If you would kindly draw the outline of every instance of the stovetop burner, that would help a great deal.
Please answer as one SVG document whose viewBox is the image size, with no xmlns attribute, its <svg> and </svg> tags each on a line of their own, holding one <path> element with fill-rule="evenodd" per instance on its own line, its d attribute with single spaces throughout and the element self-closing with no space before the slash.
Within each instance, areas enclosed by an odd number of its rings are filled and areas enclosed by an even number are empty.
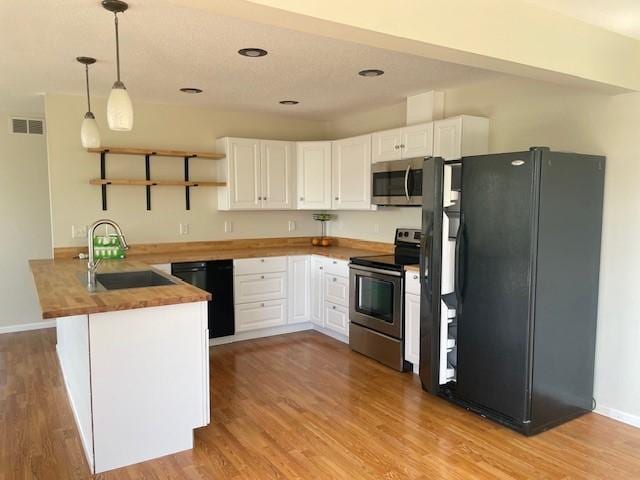
<svg viewBox="0 0 640 480">
<path fill-rule="evenodd" d="M 354 257 L 351 258 L 351 263 L 358 265 L 397 271 L 403 271 L 406 266 L 411 265 L 416 265 L 419 263 L 420 243 L 420 237 L 421 233 L 419 229 L 397 229 L 395 240 L 395 253 L 386 255 L 377 255 Z"/>
</svg>

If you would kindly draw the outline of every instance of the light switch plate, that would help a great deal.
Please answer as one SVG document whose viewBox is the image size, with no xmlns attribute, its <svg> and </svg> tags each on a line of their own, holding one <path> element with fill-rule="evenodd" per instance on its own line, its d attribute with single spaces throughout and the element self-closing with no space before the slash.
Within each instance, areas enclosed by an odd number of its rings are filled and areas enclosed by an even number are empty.
<svg viewBox="0 0 640 480">
<path fill-rule="evenodd" d="M 292 220 L 291 219 L 288 223 L 288 231 L 291 232 L 296 230 L 296 222 Z"/>
<path fill-rule="evenodd" d="M 189 233 L 189 224 L 185 223 L 180 223 L 179 226 L 179 231 L 181 235 L 188 235 Z"/>
<path fill-rule="evenodd" d="M 225 233 L 229 233 L 233 231 L 233 223 L 230 221 L 225 221 L 224 225 L 224 229 Z"/>
<path fill-rule="evenodd" d="M 82 238 L 86 238 L 87 236 L 87 226 L 85 225 L 75 226 L 77 225 L 72 225 L 72 238 L 77 239 Z"/>
</svg>

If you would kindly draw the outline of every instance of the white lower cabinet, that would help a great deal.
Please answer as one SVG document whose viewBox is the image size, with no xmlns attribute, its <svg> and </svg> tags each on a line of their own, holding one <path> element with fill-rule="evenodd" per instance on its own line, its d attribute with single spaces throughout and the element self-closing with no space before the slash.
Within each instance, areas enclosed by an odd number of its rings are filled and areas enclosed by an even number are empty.
<svg viewBox="0 0 640 480">
<path fill-rule="evenodd" d="M 245 303 L 286 298 L 287 276 L 285 272 L 277 272 L 275 273 L 269 273 L 250 275 L 239 275 L 234 277 L 234 295 L 236 303 Z"/>
<path fill-rule="evenodd" d="M 310 321 L 310 280 L 311 258 L 307 255 L 293 256 L 288 257 L 288 278 L 289 282 L 288 295 L 289 312 L 288 313 L 288 324 L 301 323 Z"/>
<path fill-rule="evenodd" d="M 326 267 L 326 258 L 315 255 L 311 257 L 310 290 L 310 318 L 311 322 L 320 327 L 324 327 L 324 278 Z"/>
<path fill-rule="evenodd" d="M 287 323 L 287 303 L 286 299 L 279 299 L 270 301 L 249 303 L 236 305 L 235 310 L 235 328 L 236 332 L 241 332 L 283 325 Z"/>
<path fill-rule="evenodd" d="M 418 276 L 416 272 L 406 272 L 405 309 L 404 335 L 405 343 L 405 360 L 414 364 L 414 372 L 418 373 L 418 368 L 420 356 L 420 294 Z"/>
<path fill-rule="evenodd" d="M 325 327 L 327 329 L 343 335 L 348 336 L 349 330 L 349 311 L 348 307 L 338 305 L 325 301 L 324 307 Z"/>
<path fill-rule="evenodd" d="M 324 297 L 325 301 L 347 307 L 349 306 L 349 285 L 348 278 L 336 275 L 326 274 L 325 272 L 324 279 Z"/>
</svg>

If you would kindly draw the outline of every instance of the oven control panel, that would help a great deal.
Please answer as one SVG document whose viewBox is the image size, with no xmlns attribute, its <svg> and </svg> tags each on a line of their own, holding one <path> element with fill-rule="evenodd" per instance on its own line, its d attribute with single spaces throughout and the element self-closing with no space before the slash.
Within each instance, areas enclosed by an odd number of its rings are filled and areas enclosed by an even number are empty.
<svg viewBox="0 0 640 480">
<path fill-rule="evenodd" d="M 412 244 L 419 245 L 421 238 L 421 229 L 412 229 L 398 228 L 396 231 L 395 244 Z"/>
</svg>

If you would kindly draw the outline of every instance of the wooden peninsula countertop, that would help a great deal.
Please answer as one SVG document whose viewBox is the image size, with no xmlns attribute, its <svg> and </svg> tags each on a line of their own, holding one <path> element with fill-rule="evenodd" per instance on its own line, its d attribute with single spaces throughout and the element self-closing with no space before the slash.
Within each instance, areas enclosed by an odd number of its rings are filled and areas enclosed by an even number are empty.
<svg viewBox="0 0 640 480">
<path fill-rule="evenodd" d="M 55 249 L 55 259 L 31 260 L 30 263 L 44 319 L 105 312 L 210 300 L 210 294 L 162 272 L 155 271 L 174 280 L 176 285 L 106 291 L 89 293 L 81 275 L 86 272 L 86 260 L 70 259 L 84 249 L 72 248 Z M 102 261 L 98 273 L 149 270 L 153 264 L 160 264 L 184 262 L 299 255 L 319 255 L 348 261 L 351 257 L 389 253 L 394 246 L 387 244 L 346 239 L 336 239 L 337 246 L 323 247 L 312 247 L 306 237 L 296 238 L 262 239 L 209 242 L 191 242 L 180 244 L 161 244 L 133 245 L 126 260 Z"/>
<path fill-rule="evenodd" d="M 205 301 L 211 300 L 211 295 L 176 278 L 154 269 L 156 273 L 172 279 L 176 283 L 172 285 L 95 292 L 89 293 L 83 276 L 86 272 L 87 260 L 49 260 L 31 260 L 30 263 L 42 313 L 42 318 L 46 319 L 77 315 L 82 315 L 139 308 Z M 136 260 L 106 260 L 100 263 L 99 273 L 152 270 L 147 263 Z"/>
</svg>

